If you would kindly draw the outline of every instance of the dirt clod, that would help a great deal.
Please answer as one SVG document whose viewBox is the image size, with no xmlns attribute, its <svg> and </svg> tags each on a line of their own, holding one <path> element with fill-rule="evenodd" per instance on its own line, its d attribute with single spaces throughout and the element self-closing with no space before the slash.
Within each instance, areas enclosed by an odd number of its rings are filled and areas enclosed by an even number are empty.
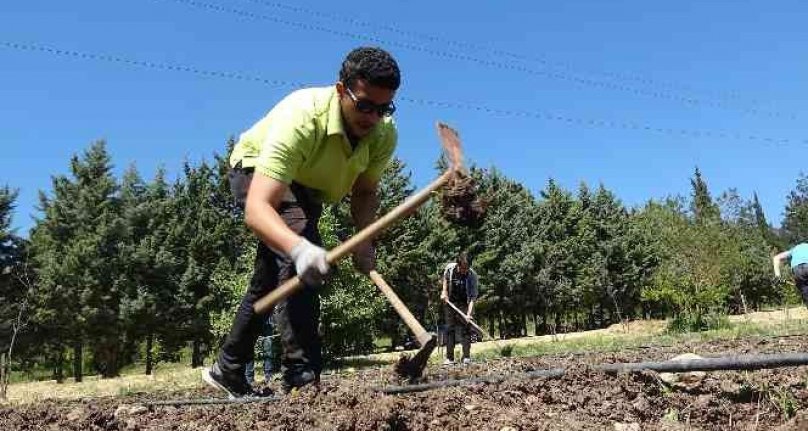
<svg viewBox="0 0 808 431">
<path fill-rule="evenodd" d="M 453 175 L 443 190 L 441 197 L 441 212 L 444 218 L 453 223 L 464 226 L 475 227 L 479 227 L 483 223 L 488 203 L 487 200 L 479 196 L 478 190 L 476 182 L 473 178 L 458 171 L 455 175 Z"/>
</svg>

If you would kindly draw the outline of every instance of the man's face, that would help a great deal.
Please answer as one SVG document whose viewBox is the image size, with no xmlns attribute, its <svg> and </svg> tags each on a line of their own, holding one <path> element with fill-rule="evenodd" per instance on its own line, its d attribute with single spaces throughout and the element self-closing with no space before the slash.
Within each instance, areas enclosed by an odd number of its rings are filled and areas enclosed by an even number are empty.
<svg viewBox="0 0 808 431">
<path fill-rule="evenodd" d="M 392 114 L 391 109 L 395 109 L 392 103 L 395 94 L 394 90 L 374 86 L 367 83 L 363 80 L 356 80 L 351 89 L 341 82 L 337 82 L 337 90 L 340 97 L 340 102 L 344 123 L 349 134 L 361 139 L 368 135 L 374 128 L 386 113 Z"/>
<path fill-rule="evenodd" d="M 463 262 L 459 263 L 458 264 L 458 270 L 461 275 L 465 275 L 468 271 L 468 264 L 466 263 L 461 263 Z"/>
</svg>

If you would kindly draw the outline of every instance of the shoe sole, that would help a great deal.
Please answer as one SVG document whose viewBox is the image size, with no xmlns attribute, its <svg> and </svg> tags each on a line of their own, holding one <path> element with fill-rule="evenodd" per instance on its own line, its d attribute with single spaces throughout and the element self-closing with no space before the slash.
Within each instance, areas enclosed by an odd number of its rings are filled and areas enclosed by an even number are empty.
<svg viewBox="0 0 808 431">
<path fill-rule="evenodd" d="M 210 373 L 210 369 L 205 367 L 202 371 L 202 377 L 205 382 L 210 386 L 216 389 L 224 391 L 228 395 L 228 399 L 234 400 L 232 399 L 240 398 L 235 395 L 223 385 L 216 381 Z"/>
</svg>

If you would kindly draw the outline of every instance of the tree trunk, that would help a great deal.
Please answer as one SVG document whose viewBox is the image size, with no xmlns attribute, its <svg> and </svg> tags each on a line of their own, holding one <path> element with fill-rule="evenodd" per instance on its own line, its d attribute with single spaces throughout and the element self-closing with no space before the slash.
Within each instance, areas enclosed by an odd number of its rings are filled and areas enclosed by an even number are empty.
<svg viewBox="0 0 808 431">
<path fill-rule="evenodd" d="M 0 399 L 5 400 L 7 395 L 8 380 L 8 368 L 6 362 L 6 353 L 0 353 Z"/>
<path fill-rule="evenodd" d="M 74 344 L 73 350 L 74 354 L 73 361 L 73 375 L 75 382 L 82 382 L 83 376 L 82 364 L 83 360 L 83 346 L 81 342 L 78 342 Z"/>
<path fill-rule="evenodd" d="M 192 368 L 196 368 L 202 366 L 203 362 L 201 356 L 201 342 L 198 340 L 194 340 L 192 346 Z"/>
<path fill-rule="evenodd" d="M 92 352 L 95 366 L 101 378 L 113 378 L 119 375 L 120 365 L 120 341 L 116 338 L 108 339 L 96 339 Z"/>
<path fill-rule="evenodd" d="M 150 331 L 146 339 L 146 366 L 145 375 L 151 375 L 153 371 L 152 351 L 153 343 L 153 333 Z"/>
<path fill-rule="evenodd" d="M 740 296 L 743 308 L 743 311 L 744 315 L 750 314 L 748 309 L 746 300 L 745 296 L 741 291 Z"/>
<path fill-rule="evenodd" d="M 54 366 L 53 374 L 53 378 L 56 382 L 60 384 L 64 382 L 64 349 L 59 346 L 56 356 Z"/>
<path fill-rule="evenodd" d="M 538 336 L 539 334 L 539 321 L 538 314 L 534 313 L 532 313 L 532 317 L 534 322 L 534 336 Z"/>
<path fill-rule="evenodd" d="M 522 337 L 526 337 L 528 332 L 527 326 L 527 322 L 528 320 L 525 313 L 521 313 L 522 329 Z"/>
</svg>

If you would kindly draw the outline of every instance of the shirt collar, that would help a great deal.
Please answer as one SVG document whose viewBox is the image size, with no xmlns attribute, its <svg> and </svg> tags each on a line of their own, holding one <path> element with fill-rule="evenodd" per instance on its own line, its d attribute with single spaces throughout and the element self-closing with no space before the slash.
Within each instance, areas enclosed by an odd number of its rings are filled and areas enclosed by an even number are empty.
<svg viewBox="0 0 808 431">
<path fill-rule="evenodd" d="M 327 112 L 328 117 L 326 127 L 326 133 L 328 136 L 337 135 L 345 135 L 339 98 L 335 85 L 332 90 L 332 95 L 329 101 L 329 106 Z"/>
</svg>

